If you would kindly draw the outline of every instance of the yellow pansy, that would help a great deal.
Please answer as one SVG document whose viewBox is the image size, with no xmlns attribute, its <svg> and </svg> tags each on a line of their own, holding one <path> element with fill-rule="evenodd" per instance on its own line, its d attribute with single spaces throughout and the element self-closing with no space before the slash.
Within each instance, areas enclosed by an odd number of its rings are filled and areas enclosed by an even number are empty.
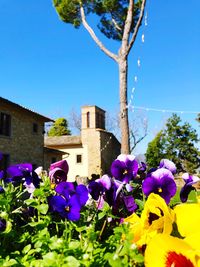
<svg viewBox="0 0 200 267">
<path fill-rule="evenodd" d="M 144 259 L 145 267 L 200 267 L 200 255 L 198 250 L 196 250 L 189 244 L 184 240 L 179 238 L 164 234 L 158 234 L 154 236 L 148 244 L 145 251 L 145 255 Z"/>
<path fill-rule="evenodd" d="M 130 223 L 130 231 L 134 234 L 134 238 L 133 242 L 137 244 L 140 248 L 141 247 L 149 242 L 153 236 L 154 236 L 158 233 L 162 233 L 169 234 L 172 232 L 172 225 L 174 221 L 174 216 L 173 212 L 166 204 L 166 203 L 163 198 L 156 194 L 152 193 L 153 194 L 150 194 L 145 204 L 144 208 L 142 212 L 141 217 L 139 217 L 135 214 L 131 215 L 123 221 Z"/>
<path fill-rule="evenodd" d="M 194 233 L 199 231 L 200 227 L 200 203 L 183 203 L 185 204 L 180 204 L 175 207 L 174 209 L 177 227 L 179 232 L 182 237 L 186 237 L 191 235 Z"/>
</svg>

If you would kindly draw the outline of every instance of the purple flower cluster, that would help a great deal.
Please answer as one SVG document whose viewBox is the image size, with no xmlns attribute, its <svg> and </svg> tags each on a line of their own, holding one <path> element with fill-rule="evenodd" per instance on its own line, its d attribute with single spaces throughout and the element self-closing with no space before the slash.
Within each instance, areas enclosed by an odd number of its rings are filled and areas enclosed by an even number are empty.
<svg viewBox="0 0 200 267">
<path fill-rule="evenodd" d="M 59 213 L 61 217 L 66 218 L 72 221 L 76 221 L 80 219 L 80 213 L 81 209 L 86 203 L 88 199 L 88 191 L 85 185 L 78 185 L 76 188 L 73 183 L 69 182 L 60 182 L 56 187 L 55 189 L 56 195 L 49 198 L 49 202 L 50 210 L 54 211 Z"/>
<path fill-rule="evenodd" d="M 112 177 L 105 175 L 98 179 L 90 182 L 88 188 L 90 194 L 94 200 L 101 202 L 102 199 L 108 203 L 112 207 L 112 211 L 114 215 L 121 216 L 125 211 L 129 214 L 133 213 L 136 210 L 137 206 L 133 197 L 130 193 L 133 189 L 129 182 L 133 181 L 137 174 L 139 166 L 137 161 L 136 161 L 134 156 L 130 155 L 119 155 L 116 160 L 114 160 L 111 166 L 111 171 Z"/>
</svg>

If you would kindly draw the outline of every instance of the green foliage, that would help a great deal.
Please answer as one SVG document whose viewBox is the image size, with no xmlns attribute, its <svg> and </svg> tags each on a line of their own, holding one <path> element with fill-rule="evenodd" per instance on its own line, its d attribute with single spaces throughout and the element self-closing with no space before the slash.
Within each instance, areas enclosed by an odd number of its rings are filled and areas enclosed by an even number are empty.
<svg viewBox="0 0 200 267">
<path fill-rule="evenodd" d="M 124 224 L 120 226 L 109 224 L 108 217 L 112 216 L 110 209 L 106 204 L 103 210 L 99 211 L 94 203 L 85 207 L 81 215 L 81 219 L 76 222 L 69 221 L 62 219 L 56 214 L 49 212 L 48 207 L 48 197 L 56 193 L 51 189 L 49 177 L 43 175 L 41 187 L 36 189 L 30 199 L 30 195 L 22 185 L 18 186 L 12 184 L 2 185 L 6 191 L 0 194 L 0 218 L 6 220 L 7 226 L 5 231 L 0 231 L 0 266 L 47 267 L 51 266 L 58 267 L 63 266 L 78 267 L 89 266 L 93 267 L 126 266 L 143 266 L 143 257 L 136 247 L 132 248 L 132 240 L 133 236 L 129 234 L 128 226 Z"/>
<path fill-rule="evenodd" d="M 51 128 L 50 128 L 48 132 L 48 136 L 56 136 L 71 135 L 71 131 L 68 128 L 68 123 L 66 119 L 64 118 L 58 118 L 53 124 Z"/>
<path fill-rule="evenodd" d="M 77 0 L 53 0 L 54 5 L 57 12 L 62 20 L 67 23 L 71 23 L 76 29 L 81 25 L 81 21 L 80 8 L 82 6 L 86 15 L 86 16 L 92 13 L 98 15 L 99 19 L 98 27 L 103 34 L 108 38 L 116 40 L 121 40 L 122 38 L 129 1 L 125 0 L 85 0 L 81 1 Z M 138 19 L 141 4 L 141 0 L 138 0 L 134 6 L 134 17 L 131 29 L 131 32 L 133 32 Z"/>
<path fill-rule="evenodd" d="M 146 156 L 147 158 L 147 162 L 151 167 L 156 166 L 162 158 L 167 158 L 173 161 L 176 165 L 178 172 L 182 171 L 193 172 L 200 166 L 200 154 L 198 150 L 195 146 L 198 141 L 198 136 L 196 130 L 192 128 L 190 124 L 186 122 L 181 125 L 181 118 L 174 113 L 168 120 L 166 124 L 166 128 L 157 135 L 153 141 L 149 143 Z"/>
<path fill-rule="evenodd" d="M 148 145 L 146 153 L 146 159 L 148 166 L 152 167 L 154 166 L 158 166 L 158 165 L 160 161 L 163 157 L 163 153 L 164 143 L 162 136 L 163 138 L 163 133 L 161 130 L 156 136 Z"/>
</svg>

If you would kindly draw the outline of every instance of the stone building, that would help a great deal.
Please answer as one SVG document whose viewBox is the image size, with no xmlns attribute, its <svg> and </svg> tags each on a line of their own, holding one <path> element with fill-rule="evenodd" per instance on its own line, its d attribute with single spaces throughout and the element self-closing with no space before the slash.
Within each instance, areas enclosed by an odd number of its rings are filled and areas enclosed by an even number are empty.
<svg viewBox="0 0 200 267">
<path fill-rule="evenodd" d="M 28 162 L 33 164 L 33 167 L 44 166 L 44 126 L 45 122 L 53 121 L 53 120 L 37 113 L 1 97 L 0 98 L 0 150 L 3 154 L 3 160 L 0 161 L 0 169 L 5 169 L 8 165 L 21 163 Z M 56 152 L 60 154 L 60 158 L 62 157 L 62 153 Z"/>
<path fill-rule="evenodd" d="M 71 136 L 49 137 L 45 137 L 45 147 L 62 151 L 66 153 L 63 157 L 64 159 L 65 157 L 69 165 L 69 171 L 68 178 L 70 181 L 74 181 L 76 177 L 86 177 L 91 178 L 92 174 L 104 174 L 110 172 L 110 166 L 113 160 L 120 154 L 120 150 L 121 146 L 119 142 L 113 134 L 105 130 L 105 111 L 100 108 L 96 106 L 83 106 L 81 112 L 81 123 L 82 123 L 80 136 Z M 48 165 L 55 160 L 49 158 L 50 162 L 47 162 L 47 166 Z"/>
</svg>

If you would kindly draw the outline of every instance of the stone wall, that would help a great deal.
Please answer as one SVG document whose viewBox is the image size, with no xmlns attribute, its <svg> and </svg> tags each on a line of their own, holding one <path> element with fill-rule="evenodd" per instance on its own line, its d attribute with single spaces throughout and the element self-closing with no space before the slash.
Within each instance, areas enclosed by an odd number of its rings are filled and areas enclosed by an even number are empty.
<svg viewBox="0 0 200 267">
<path fill-rule="evenodd" d="M 11 136 L 7 137 L 7 136 L 0 135 L 0 151 L 4 154 L 10 154 L 10 164 L 14 164 L 26 162 L 29 162 L 37 166 L 43 166 L 44 161 L 43 154 L 44 138 L 43 134 L 44 128 L 44 121 L 38 115 L 28 111 L 21 109 L 19 109 L 14 106 L 9 105 L 5 103 L 1 103 L 0 107 L 0 111 L 5 113 L 11 115 Z M 33 132 L 33 125 L 35 122 L 38 126 L 37 134 Z"/>
</svg>

